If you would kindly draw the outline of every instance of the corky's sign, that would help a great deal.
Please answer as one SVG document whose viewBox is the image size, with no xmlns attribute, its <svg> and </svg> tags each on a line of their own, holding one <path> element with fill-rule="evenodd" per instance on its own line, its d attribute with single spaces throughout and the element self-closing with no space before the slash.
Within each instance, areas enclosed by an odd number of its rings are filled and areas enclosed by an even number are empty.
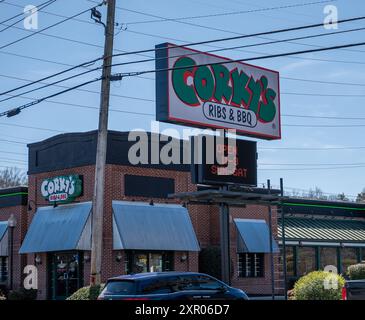
<svg viewBox="0 0 365 320">
<path fill-rule="evenodd" d="M 181 47 L 176 48 L 173 44 L 165 44 L 156 46 L 156 69 L 161 71 L 156 73 L 156 120 L 160 121 L 206 128 L 219 128 L 236 129 L 238 134 L 246 135 L 266 139 L 281 139 L 280 111 L 279 73 L 274 71 L 239 62 L 233 62 L 225 58 Z"/>
<path fill-rule="evenodd" d="M 66 176 L 59 176 L 44 180 L 41 185 L 41 193 L 44 198 L 51 202 L 69 202 L 73 201 L 76 197 L 80 196 L 82 192 L 82 181 L 79 175 L 70 175 Z"/>
</svg>

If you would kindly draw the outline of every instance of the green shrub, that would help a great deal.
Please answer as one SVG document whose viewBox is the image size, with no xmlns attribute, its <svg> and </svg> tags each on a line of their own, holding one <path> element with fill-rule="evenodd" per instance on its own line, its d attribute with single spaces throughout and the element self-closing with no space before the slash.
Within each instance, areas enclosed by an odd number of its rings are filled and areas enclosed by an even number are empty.
<svg viewBox="0 0 365 320">
<path fill-rule="evenodd" d="M 8 296 L 8 300 L 36 300 L 37 298 L 37 290 L 33 289 L 28 289 L 22 288 L 18 290 L 13 290 L 9 291 Z"/>
<path fill-rule="evenodd" d="M 99 285 L 89 286 L 88 286 L 81 288 L 74 293 L 69 297 L 68 296 L 67 300 L 96 300 L 99 295 L 103 289 L 104 288 L 104 284 Z"/>
<path fill-rule="evenodd" d="M 321 271 L 314 271 L 302 277 L 295 283 L 294 290 L 294 300 L 341 300 L 341 290 L 345 283 L 345 279 L 341 276 L 329 272 Z M 333 288 L 330 284 L 336 283 L 337 280 L 337 288 Z M 325 286 L 327 280 L 328 287 Z"/>
<path fill-rule="evenodd" d="M 361 263 L 353 265 L 352 265 L 348 267 L 348 271 L 347 272 L 351 280 L 365 280 L 365 263 Z"/>
</svg>

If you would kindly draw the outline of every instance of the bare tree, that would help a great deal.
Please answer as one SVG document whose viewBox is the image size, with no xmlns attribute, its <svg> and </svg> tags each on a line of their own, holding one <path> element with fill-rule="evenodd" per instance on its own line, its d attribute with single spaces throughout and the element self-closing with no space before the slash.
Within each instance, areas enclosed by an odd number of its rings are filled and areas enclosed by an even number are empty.
<svg viewBox="0 0 365 320">
<path fill-rule="evenodd" d="M 361 193 L 358 194 L 356 201 L 357 202 L 365 203 L 365 188 L 364 188 Z"/>
<path fill-rule="evenodd" d="M 324 195 L 323 191 L 318 187 L 317 186 L 313 189 L 309 189 L 308 193 L 303 193 L 303 197 L 312 199 L 327 200 L 328 198 L 328 197 Z"/>
<path fill-rule="evenodd" d="M 14 167 L 12 168 L 7 168 L 3 170 L 0 170 L 0 188 L 4 188 L 27 185 L 27 177 L 26 173 L 18 168 Z"/>
</svg>

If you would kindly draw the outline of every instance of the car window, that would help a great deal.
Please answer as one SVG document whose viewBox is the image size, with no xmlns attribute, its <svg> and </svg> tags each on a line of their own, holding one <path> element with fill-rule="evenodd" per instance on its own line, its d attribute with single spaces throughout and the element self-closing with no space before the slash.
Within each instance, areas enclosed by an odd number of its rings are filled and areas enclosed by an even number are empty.
<svg viewBox="0 0 365 320">
<path fill-rule="evenodd" d="M 140 285 L 140 291 L 139 289 L 140 294 L 156 294 L 171 293 L 175 291 L 176 291 L 176 287 L 178 278 L 176 277 L 165 277 L 163 278 L 159 278 L 150 280 L 142 281 Z"/>
<path fill-rule="evenodd" d="M 117 280 L 119 281 L 112 281 L 108 282 L 104 290 L 104 294 L 124 295 L 131 295 L 135 294 L 136 290 L 136 285 L 134 281 L 123 281 Z"/>
<path fill-rule="evenodd" d="M 223 287 L 223 285 L 219 282 L 209 277 L 205 276 L 199 276 L 198 279 L 199 279 L 199 283 L 200 289 L 205 290 L 217 290 Z"/>
<path fill-rule="evenodd" d="M 179 289 L 182 290 L 216 290 L 220 289 L 223 285 L 219 282 L 209 277 L 201 275 L 191 275 L 189 276 L 181 276 L 180 278 Z"/>
</svg>

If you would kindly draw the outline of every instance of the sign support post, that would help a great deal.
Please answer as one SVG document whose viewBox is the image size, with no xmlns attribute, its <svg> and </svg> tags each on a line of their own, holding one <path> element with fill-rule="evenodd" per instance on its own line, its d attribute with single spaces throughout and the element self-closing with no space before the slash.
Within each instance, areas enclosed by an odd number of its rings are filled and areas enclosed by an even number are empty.
<svg viewBox="0 0 365 320">
<path fill-rule="evenodd" d="M 272 300 L 275 300 L 275 278 L 274 263 L 273 244 L 272 224 L 272 212 L 270 204 L 268 207 L 269 217 L 269 234 L 270 240 L 269 238 L 270 248 L 270 257 L 271 277 L 271 284 L 272 296 Z M 271 192 L 271 185 L 270 180 L 267 180 L 268 193 L 270 194 Z"/>
<path fill-rule="evenodd" d="M 220 203 L 220 235 L 221 241 L 220 239 L 221 245 L 221 275 L 222 279 L 221 280 L 231 286 L 231 282 L 230 251 L 230 241 L 229 210 L 229 206 L 225 203 Z M 226 185 L 219 188 L 222 191 L 227 189 Z"/>
</svg>

